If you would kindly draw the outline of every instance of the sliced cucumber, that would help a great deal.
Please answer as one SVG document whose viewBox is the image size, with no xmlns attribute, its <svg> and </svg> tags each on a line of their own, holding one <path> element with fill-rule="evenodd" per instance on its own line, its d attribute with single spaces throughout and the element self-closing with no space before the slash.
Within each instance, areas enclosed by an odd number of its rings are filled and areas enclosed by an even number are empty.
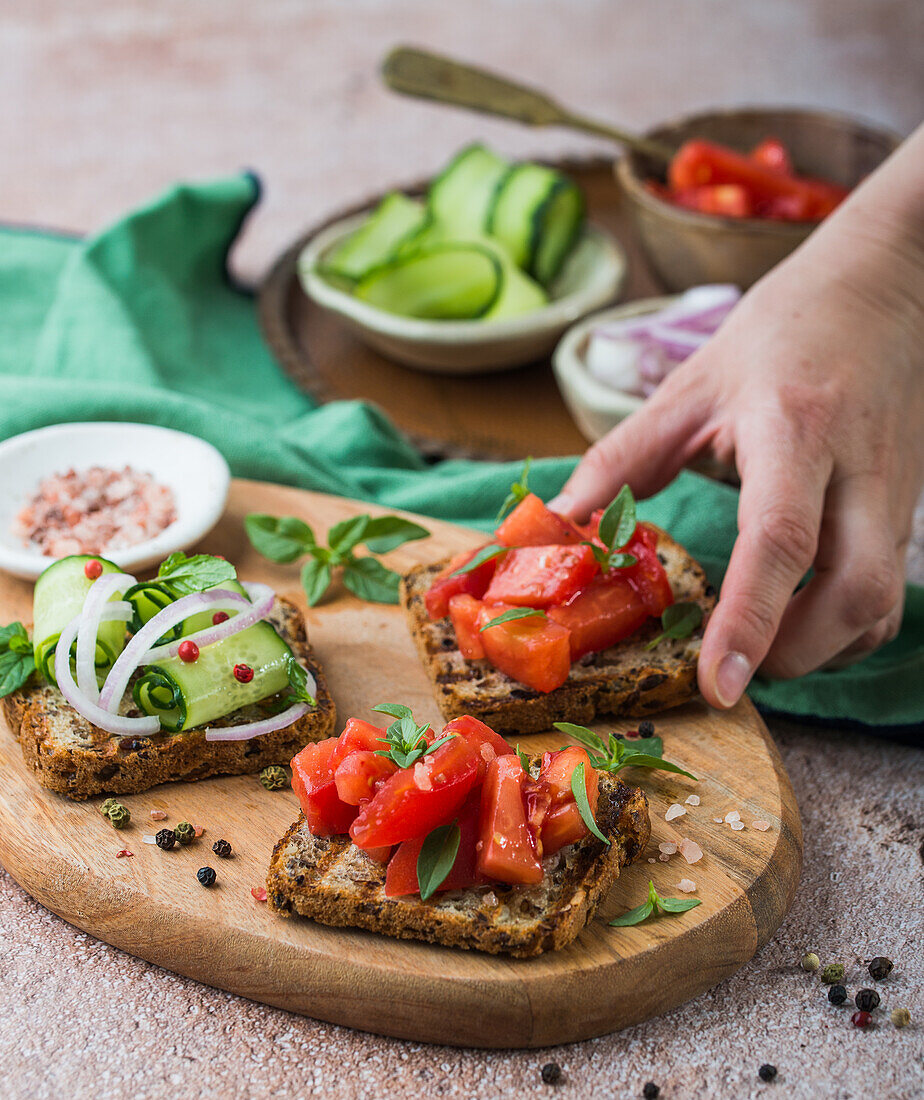
<svg viewBox="0 0 924 1100">
<path fill-rule="evenodd" d="M 557 273 L 580 229 L 583 219 L 583 200 L 578 188 L 559 172 L 544 166 L 526 163 L 512 167 L 498 186 L 488 222 L 488 231 L 505 245 L 518 265 L 543 284 L 547 284 Z"/>
<path fill-rule="evenodd" d="M 128 627 L 135 634 L 158 613 L 176 600 L 166 583 L 155 579 L 132 586 L 125 594 L 124 599 L 132 605 L 134 615 Z M 157 641 L 156 645 L 163 645 L 212 625 L 212 612 L 204 611 L 191 616 L 187 619 L 171 628 Z M 204 590 L 218 589 L 230 591 L 240 595 L 249 600 L 246 592 L 238 582 L 233 580 L 226 580 Z M 227 611 L 227 616 L 232 617 L 239 612 Z"/>
<path fill-rule="evenodd" d="M 327 277 L 352 281 L 361 279 L 372 270 L 394 259 L 403 243 L 425 228 L 428 218 L 427 210 L 423 203 L 409 198 L 396 191 L 385 196 L 376 208 L 358 228 L 324 257 L 318 266 L 319 272 Z"/>
<path fill-rule="evenodd" d="M 479 244 L 438 242 L 423 246 L 374 271 L 356 286 L 356 296 L 374 306 L 393 313 L 425 319 L 473 319 L 483 316 L 495 303 L 503 288 L 503 266 L 492 251 Z"/>
<path fill-rule="evenodd" d="M 268 622 L 261 621 L 243 631 L 203 648 L 194 662 L 184 662 L 177 656 L 148 667 L 134 685 L 133 694 L 136 703 L 145 714 L 158 716 L 165 729 L 175 732 L 201 726 L 283 691 L 289 683 L 288 662 L 294 658 L 290 649 Z M 234 676 L 234 667 L 241 663 L 254 670 L 250 682 L 242 683 Z"/>
<path fill-rule="evenodd" d="M 481 144 L 474 144 L 461 150 L 431 184 L 428 195 L 428 205 L 433 219 L 445 225 L 459 236 L 486 231 L 488 215 L 494 200 L 494 194 L 498 184 L 509 168 L 509 163 Z"/>
<path fill-rule="evenodd" d="M 81 611 L 88 592 L 94 582 L 87 577 L 84 570 L 88 561 L 99 561 L 103 574 L 125 572 L 112 562 L 95 555 L 74 555 L 56 561 L 39 576 L 34 589 L 33 642 L 36 667 L 49 683 L 55 684 L 54 667 L 55 651 L 61 632 Z M 104 677 L 123 649 L 126 641 L 126 627 L 122 621 L 101 622 L 98 634 L 95 661 L 99 677 Z"/>
</svg>

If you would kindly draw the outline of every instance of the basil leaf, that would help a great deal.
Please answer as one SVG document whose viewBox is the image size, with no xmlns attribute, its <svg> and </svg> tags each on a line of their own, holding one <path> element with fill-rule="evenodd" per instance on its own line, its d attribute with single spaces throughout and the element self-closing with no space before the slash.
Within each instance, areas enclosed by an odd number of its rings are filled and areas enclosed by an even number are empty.
<svg viewBox="0 0 924 1100">
<path fill-rule="evenodd" d="M 636 752 L 630 749 L 625 752 L 620 764 L 620 769 L 624 767 L 646 767 L 684 775 L 698 782 L 696 777 L 675 764 L 664 760 L 660 757 Z"/>
<path fill-rule="evenodd" d="M 637 564 L 637 559 L 633 554 L 617 552 L 609 555 L 607 561 L 608 569 L 616 569 L 627 568 Z"/>
<path fill-rule="evenodd" d="M 659 898 L 658 905 L 665 912 L 674 914 L 685 912 L 701 904 L 700 899 Z"/>
<path fill-rule="evenodd" d="M 519 482 L 514 482 L 497 515 L 495 523 L 499 523 L 509 509 L 514 507 L 529 495 L 528 476 L 532 460 L 530 455 L 525 461 Z"/>
<path fill-rule="evenodd" d="M 275 517 L 270 515 L 253 513 L 246 516 L 244 523 L 246 533 L 251 544 L 258 553 L 272 561 L 283 564 L 292 562 L 310 551 L 317 543 L 312 529 L 302 521 L 294 517 Z"/>
<path fill-rule="evenodd" d="M 0 653 L 0 698 L 5 697 L 23 686 L 35 670 L 35 664 L 31 651 L 27 654 L 19 654 L 9 649 Z"/>
<path fill-rule="evenodd" d="M 350 560 L 344 567 L 342 578 L 343 584 L 359 598 L 373 602 L 396 605 L 399 601 L 399 591 L 400 575 L 382 565 L 376 558 L 365 557 Z"/>
<path fill-rule="evenodd" d="M 409 707 L 399 704 L 382 703 L 374 706 L 370 709 L 375 712 L 386 714 L 395 718 L 400 719 L 407 717 L 412 717 L 412 711 Z"/>
<path fill-rule="evenodd" d="M 594 731 L 586 727 L 566 722 L 555 722 L 554 728 L 596 752 L 606 755 L 608 751 L 607 746 L 599 735 Z"/>
<path fill-rule="evenodd" d="M 527 775 L 531 774 L 530 768 L 531 764 L 530 758 L 520 747 L 518 743 L 516 746 L 516 752 L 523 768 Z"/>
<path fill-rule="evenodd" d="M 315 707 L 318 701 L 307 690 L 307 672 L 293 657 L 287 661 L 287 671 L 289 683 L 289 693 L 292 701 L 305 702 Z"/>
<path fill-rule="evenodd" d="M 609 925 L 615 927 L 633 926 L 645 920 L 653 911 L 654 907 L 650 900 L 637 907 L 610 921 Z"/>
<path fill-rule="evenodd" d="M 330 566 L 314 557 L 310 557 L 304 564 L 301 570 L 300 578 L 309 606 L 316 606 L 327 590 L 331 582 L 332 575 Z"/>
<path fill-rule="evenodd" d="M 641 737 L 634 739 L 626 739 L 624 743 L 627 751 L 638 752 L 661 758 L 663 755 L 663 742 L 661 738 L 657 736 L 650 737 Z"/>
<path fill-rule="evenodd" d="M 33 647 L 31 642 L 25 634 L 21 636 L 17 634 L 11 637 L 8 644 L 9 651 L 21 655 L 31 655 L 33 651 Z"/>
<path fill-rule="evenodd" d="M 573 769 L 571 780 L 571 788 L 583 822 L 594 836 L 609 846 L 611 842 L 599 829 L 589 805 L 586 788 L 585 766 L 583 761 Z"/>
<path fill-rule="evenodd" d="M 18 639 L 28 641 L 28 635 L 26 630 L 22 623 L 17 621 L 0 628 L 0 651 L 5 647 L 15 650 L 13 644 L 14 639 Z"/>
<path fill-rule="evenodd" d="M 681 639 L 690 636 L 701 624 L 703 616 L 702 609 L 699 604 L 692 602 L 681 602 L 673 604 L 666 608 L 661 617 L 662 633 L 647 644 L 646 649 L 651 650 L 664 638 Z"/>
<path fill-rule="evenodd" d="M 453 822 L 434 829 L 424 840 L 417 862 L 417 876 L 421 900 L 428 900 L 446 879 L 453 867 L 460 846 L 461 833 L 457 823 Z"/>
<path fill-rule="evenodd" d="M 610 556 L 609 551 L 593 542 L 585 540 L 582 544 L 590 547 L 598 564 L 600 565 L 601 569 L 605 571 L 609 568 Z"/>
<path fill-rule="evenodd" d="M 158 579 L 175 596 L 189 595 L 236 578 L 236 571 L 233 565 L 222 558 L 212 555 L 198 554 L 188 558 L 181 550 L 168 557 L 158 568 Z"/>
<path fill-rule="evenodd" d="M 619 550 L 629 542 L 636 528 L 636 503 L 630 487 L 626 483 L 605 511 L 600 521 L 598 531 L 600 538 L 610 550 Z"/>
<path fill-rule="evenodd" d="M 500 545 L 489 544 L 477 551 L 470 561 L 453 572 L 450 576 L 460 576 L 468 573 L 476 569 L 487 561 L 491 560 L 504 554 L 509 550 L 514 548 Z"/>
<path fill-rule="evenodd" d="M 488 629 L 507 622 L 526 618 L 535 617 L 547 618 L 546 612 L 538 609 L 524 608 L 512 608 L 491 620 L 478 629 L 480 633 Z"/>
<path fill-rule="evenodd" d="M 327 536 L 329 547 L 337 554 L 346 554 L 363 540 L 370 519 L 369 515 L 359 515 L 339 522 L 329 529 Z"/>
<path fill-rule="evenodd" d="M 430 754 L 454 738 L 457 734 L 451 733 L 442 737 L 430 744 L 426 746 L 421 755 L 425 756 Z"/>
<path fill-rule="evenodd" d="M 396 515 L 386 515 L 369 519 L 362 540 L 368 549 L 373 553 L 379 554 L 386 553 L 406 543 L 428 537 L 430 533 L 426 528 Z"/>
</svg>

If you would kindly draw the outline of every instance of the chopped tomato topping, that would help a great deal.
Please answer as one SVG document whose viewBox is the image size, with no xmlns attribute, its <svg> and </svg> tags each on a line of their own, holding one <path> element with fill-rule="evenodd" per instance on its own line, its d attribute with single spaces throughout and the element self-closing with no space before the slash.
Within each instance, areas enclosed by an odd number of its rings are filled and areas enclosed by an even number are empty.
<svg viewBox="0 0 924 1100">
<path fill-rule="evenodd" d="M 462 593 L 451 597 L 449 601 L 449 611 L 459 650 L 467 660 L 484 659 L 485 653 L 482 638 L 478 630 L 478 617 L 485 604 L 470 595 Z"/>
<path fill-rule="evenodd" d="M 660 616 L 666 608 L 675 602 L 669 579 L 657 553 L 658 534 L 656 530 L 647 524 L 639 523 L 626 549 L 637 558 L 637 564 L 619 572 L 623 574 L 638 593 L 647 608 L 649 615 Z"/>
<path fill-rule="evenodd" d="M 597 774 L 585 749 L 578 746 L 570 746 L 561 750 L 544 753 L 542 760 L 538 781 L 549 789 L 553 806 L 558 806 L 574 799 L 571 783 L 573 771 L 582 762 L 585 767 L 586 792 L 591 810 L 595 812 L 599 787 Z"/>
<path fill-rule="evenodd" d="M 356 815 L 356 808 L 345 803 L 339 798 L 330 761 L 337 745 L 337 738 L 332 737 L 320 742 L 307 745 L 291 760 L 292 774 L 292 787 L 298 797 L 310 831 L 317 836 L 326 836 L 347 833 Z"/>
<path fill-rule="evenodd" d="M 479 773 L 476 783 L 481 784 L 487 765 L 494 757 L 514 754 L 515 750 L 508 742 L 487 725 L 474 717 L 466 715 L 452 720 L 444 726 L 441 736 L 453 733 L 470 741 L 477 747 L 482 763 L 479 767 Z"/>
<path fill-rule="evenodd" d="M 479 599 L 483 596 L 494 573 L 498 559 L 492 558 L 469 572 L 456 576 L 451 575 L 470 561 L 478 551 L 472 550 L 454 557 L 443 571 L 437 575 L 424 597 L 426 609 L 431 621 L 445 617 L 449 612 L 449 601 L 453 596 L 464 593 Z"/>
<path fill-rule="evenodd" d="M 478 832 L 480 811 L 480 788 L 471 794 L 459 811 L 456 819 L 460 832 L 460 841 L 456 858 L 449 873 L 436 892 L 467 888 L 484 880 L 478 874 L 476 866 Z M 425 838 L 420 836 L 404 842 L 398 847 L 388 864 L 385 886 L 385 896 L 393 897 L 419 893 L 419 884 L 417 874 L 417 863 Z"/>
<path fill-rule="evenodd" d="M 507 621 L 482 631 L 482 637 L 487 659 L 498 669 L 534 690 L 548 693 L 567 681 L 571 665 L 569 633 L 567 629 L 551 619 L 537 616 Z M 482 626 L 508 609 L 502 605 L 486 606 L 480 614 L 479 625 Z"/>
<path fill-rule="evenodd" d="M 570 646 L 570 658 L 572 662 L 591 652 L 600 652 L 616 644 L 633 633 L 649 618 L 649 612 L 632 585 L 618 573 L 597 577 L 565 604 L 548 610 L 549 618 L 569 630 Z"/>
<path fill-rule="evenodd" d="M 351 753 L 361 750 L 372 752 L 380 750 L 387 751 L 389 747 L 384 730 L 360 719 L 350 718 L 338 739 L 336 748 L 331 757 L 330 764 L 332 772 L 336 772 L 340 765 Z"/>
<path fill-rule="evenodd" d="M 572 801 L 550 809 L 543 822 L 540 840 L 544 856 L 550 856 L 562 848 L 585 839 L 590 833 L 583 821 L 576 803 Z"/>
<path fill-rule="evenodd" d="M 377 752 L 359 749 L 351 753 L 337 766 L 334 777 L 338 796 L 345 803 L 355 806 L 359 806 L 371 799 L 385 780 L 397 770 L 397 766 L 391 760 L 381 756 Z"/>
<path fill-rule="evenodd" d="M 524 795 L 524 786 L 528 778 L 517 756 L 502 756 L 489 763 L 484 783 L 481 806 L 477 868 L 482 875 L 505 883 L 518 884 L 539 883 L 542 879 L 543 873 L 527 817 Z"/>
<path fill-rule="evenodd" d="M 773 170 L 789 175 L 793 174 L 793 165 L 787 149 L 779 139 L 768 137 L 759 143 L 751 152 L 751 159 Z"/>
<path fill-rule="evenodd" d="M 485 602 L 544 608 L 565 602 L 588 583 L 600 569 L 591 548 L 585 545 L 577 546 L 543 545 L 512 549 L 498 568 L 485 594 Z"/>
<path fill-rule="evenodd" d="M 579 544 L 584 537 L 581 531 L 568 519 L 552 511 L 535 494 L 529 493 L 497 528 L 495 534 L 496 542 L 506 546 L 522 546 Z"/>
</svg>

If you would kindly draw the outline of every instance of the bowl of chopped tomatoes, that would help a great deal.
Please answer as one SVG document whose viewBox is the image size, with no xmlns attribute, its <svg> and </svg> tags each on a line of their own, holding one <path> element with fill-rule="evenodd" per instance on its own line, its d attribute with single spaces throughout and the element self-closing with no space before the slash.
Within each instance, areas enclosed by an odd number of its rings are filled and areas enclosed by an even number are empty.
<svg viewBox="0 0 924 1100">
<path fill-rule="evenodd" d="M 748 108 L 704 112 L 655 127 L 648 135 L 675 150 L 669 164 L 640 152 L 628 151 L 616 163 L 616 176 L 648 261 L 667 289 L 679 291 L 704 283 L 731 283 L 746 289 L 792 251 L 845 199 L 851 190 L 895 149 L 901 139 L 887 130 L 832 112 L 803 109 Z"/>
</svg>

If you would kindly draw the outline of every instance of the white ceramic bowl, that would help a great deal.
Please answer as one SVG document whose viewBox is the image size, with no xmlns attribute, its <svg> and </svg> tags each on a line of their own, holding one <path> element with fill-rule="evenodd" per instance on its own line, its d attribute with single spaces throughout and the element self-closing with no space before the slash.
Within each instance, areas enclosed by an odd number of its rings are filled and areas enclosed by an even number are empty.
<svg viewBox="0 0 924 1100">
<path fill-rule="evenodd" d="M 0 568 L 21 578 L 34 579 L 54 560 L 24 546 L 12 530 L 14 519 L 43 478 L 72 469 L 80 471 L 95 465 L 118 469 L 126 465 L 151 474 L 155 480 L 173 490 L 178 518 L 159 535 L 127 549 L 110 551 L 104 555 L 127 570 L 142 569 L 164 559 L 175 550 L 188 548 L 212 529 L 224 510 L 230 484 L 230 471 L 224 458 L 212 445 L 186 433 L 151 425 L 113 422 L 92 422 L 55 425 L 17 435 L 0 444 Z"/>
<path fill-rule="evenodd" d="M 500 370 L 535 361 L 548 355 L 563 332 L 579 318 L 618 297 L 624 283 L 627 267 L 626 254 L 613 238 L 598 228 L 588 225 L 550 290 L 552 300 L 548 305 L 525 315 L 494 321 L 434 321 L 400 316 L 369 305 L 330 283 L 317 272 L 318 261 L 367 217 L 368 211 L 334 223 L 316 235 L 305 247 L 298 258 L 299 279 L 306 293 L 319 305 L 337 314 L 360 339 L 389 358 L 419 369 L 458 375 Z"/>
</svg>

